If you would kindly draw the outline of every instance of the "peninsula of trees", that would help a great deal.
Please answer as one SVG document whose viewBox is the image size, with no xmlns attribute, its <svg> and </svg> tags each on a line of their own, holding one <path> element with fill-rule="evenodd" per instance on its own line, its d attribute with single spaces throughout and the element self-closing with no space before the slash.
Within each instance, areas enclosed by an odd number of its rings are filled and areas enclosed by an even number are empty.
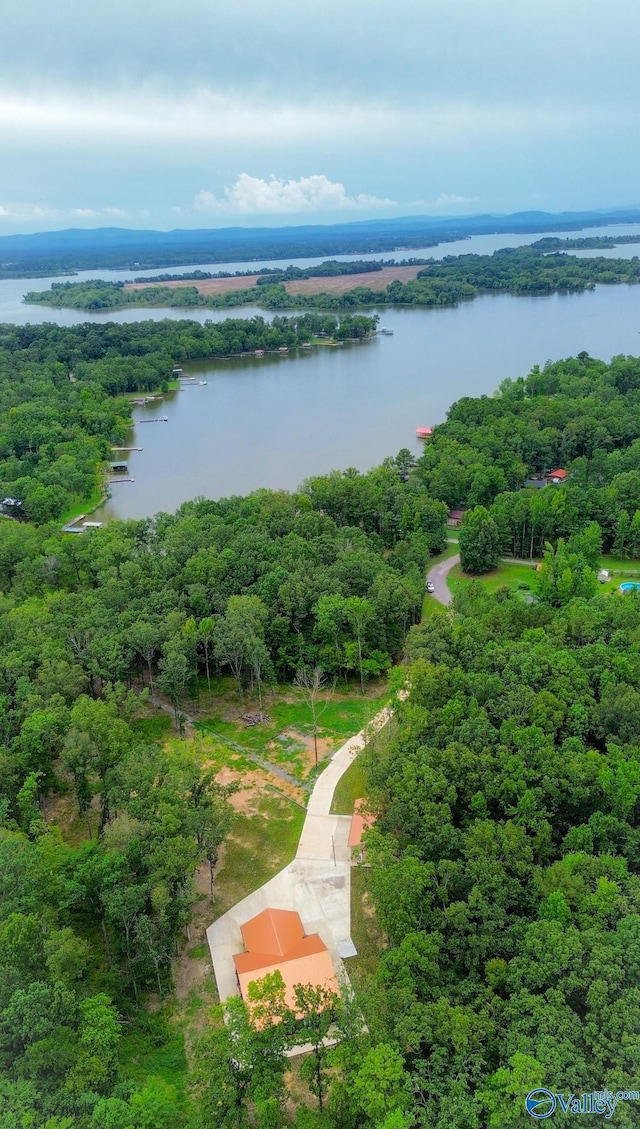
<svg viewBox="0 0 640 1129">
<path fill-rule="evenodd" d="M 28 292 L 25 302 L 86 310 L 118 309 L 129 305 L 140 306 L 194 308 L 225 308 L 244 305 L 255 305 L 271 310 L 306 308 L 333 310 L 351 310 L 383 305 L 410 305 L 429 308 L 449 306 L 486 294 L 540 295 L 581 292 L 600 284 L 634 284 L 640 281 L 640 259 L 581 258 L 558 252 L 544 253 L 539 247 L 503 248 L 490 255 L 458 255 L 430 261 L 418 271 L 414 281 L 393 281 L 379 289 L 363 282 L 354 288 L 337 292 L 318 278 L 316 290 L 300 292 L 293 277 L 287 274 L 273 278 L 267 273 L 252 286 L 220 293 L 202 293 L 197 285 L 177 287 L 159 284 L 129 290 L 124 284 L 95 280 L 77 283 L 60 283 L 43 292 Z M 367 263 L 368 273 L 374 269 Z"/>
</svg>

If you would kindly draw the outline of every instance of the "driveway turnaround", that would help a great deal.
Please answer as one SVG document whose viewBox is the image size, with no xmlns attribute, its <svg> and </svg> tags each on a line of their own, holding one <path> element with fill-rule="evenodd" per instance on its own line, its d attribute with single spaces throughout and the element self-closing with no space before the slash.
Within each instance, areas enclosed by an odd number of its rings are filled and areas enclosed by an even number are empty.
<svg viewBox="0 0 640 1129">
<path fill-rule="evenodd" d="M 387 706 L 374 718 L 369 727 L 348 740 L 332 757 L 327 767 L 318 778 L 309 798 L 306 816 L 295 859 L 267 883 L 235 905 L 206 930 L 220 1001 L 239 994 L 233 956 L 244 949 L 240 926 L 267 908 L 298 911 L 307 934 L 318 933 L 330 952 L 338 980 L 348 982 L 342 958 L 357 954 L 351 937 L 350 894 L 351 859 L 348 844 L 351 816 L 331 815 L 330 810 L 336 785 L 365 744 L 365 735 L 371 727 L 377 731 L 389 721 L 393 711 Z"/>
</svg>

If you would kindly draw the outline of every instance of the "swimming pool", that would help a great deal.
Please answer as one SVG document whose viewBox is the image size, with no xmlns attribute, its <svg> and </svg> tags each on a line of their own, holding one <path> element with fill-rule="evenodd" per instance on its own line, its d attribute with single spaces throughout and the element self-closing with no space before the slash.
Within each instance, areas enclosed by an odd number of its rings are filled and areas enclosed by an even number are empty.
<svg viewBox="0 0 640 1129">
<path fill-rule="evenodd" d="M 627 592 L 631 591 L 635 589 L 640 589 L 640 582 L 634 582 L 628 581 L 620 584 L 620 590 L 623 592 Z"/>
</svg>

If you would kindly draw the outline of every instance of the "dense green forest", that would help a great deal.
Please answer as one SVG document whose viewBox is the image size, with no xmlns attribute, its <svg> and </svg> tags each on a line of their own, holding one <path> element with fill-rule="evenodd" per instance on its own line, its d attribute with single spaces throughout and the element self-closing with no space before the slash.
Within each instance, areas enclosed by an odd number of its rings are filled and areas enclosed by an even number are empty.
<svg viewBox="0 0 640 1129">
<path fill-rule="evenodd" d="M 537 1085 L 565 1092 L 634 1088 L 637 1082 L 640 926 L 640 692 L 640 596 L 596 595 L 595 569 L 603 546 L 634 557 L 640 552 L 640 358 L 618 357 L 608 365 L 583 353 L 503 383 L 498 394 L 455 403 L 416 463 L 406 450 L 366 475 L 351 469 L 309 479 L 296 493 L 259 491 L 246 498 L 187 502 L 176 514 L 110 525 L 77 538 L 51 524 L 3 519 L 0 531 L 0 1129 L 279 1129 L 500 1129 L 530 1124 L 523 1097 Z M 373 967 L 358 979 L 356 1003 L 305 996 L 303 1029 L 314 1047 L 291 1093 L 284 1087 L 285 1045 L 301 1032 L 286 1011 L 279 1026 L 255 1028 L 239 1004 L 226 1028 L 215 1018 L 186 1049 L 171 1022 L 172 963 L 190 917 L 195 866 L 214 863 L 233 823 L 232 794 L 186 741 L 169 748 L 153 742 L 147 696 L 160 694 L 172 704 L 177 732 L 197 681 L 221 672 L 249 693 L 314 666 L 360 689 L 405 657 L 397 679 L 410 687 L 388 739 L 362 754 L 375 826 L 368 834 L 367 892 L 383 938 Z M 219 341 L 221 327 L 172 322 L 111 326 L 1 328 L 7 386 L 39 378 L 48 414 L 40 432 L 21 424 L 32 400 L 6 402 L 4 443 L 22 445 L 37 465 L 55 427 L 72 427 L 75 442 L 110 439 L 108 417 L 137 376 L 160 388 L 178 341 L 183 356 Z M 503 589 L 492 597 L 473 585 L 421 624 L 425 569 L 445 545 L 447 507 L 467 507 L 461 534 L 471 555 L 487 548 L 546 557 L 530 605 Z M 158 1067 L 149 1077 L 123 1070 L 124 1047 L 137 1039 L 153 1043 L 174 1078 L 176 1059 L 189 1084 L 178 1090 Z M 296 320 L 275 326 L 237 322 L 223 333 L 299 333 Z M 557 467 L 569 470 L 563 484 L 525 487 L 524 482 Z M 640 1110 L 632 1101 L 619 1103 L 614 1124 L 637 1126 Z M 332 1052 L 321 1044 L 328 1020 L 335 1020 L 343 1037 Z M 73 811 L 77 836 L 63 835 L 56 812 Z"/>
<path fill-rule="evenodd" d="M 288 318 L 276 318 L 269 324 L 261 318 L 228 320 L 214 325 L 172 321 L 63 327 L 52 325 L 0 325 L 0 497 L 17 499 L 21 506 L 11 511 L 38 523 L 48 522 L 99 491 L 101 482 L 100 463 L 110 457 L 110 445 L 121 443 L 131 422 L 131 407 L 124 394 L 139 391 L 166 391 L 175 364 L 195 358 L 237 355 L 259 349 L 296 348 L 318 332 L 337 339 L 366 336 L 375 329 L 376 319 L 357 315 L 341 316 L 305 315 Z"/>
<path fill-rule="evenodd" d="M 530 247 L 501 249 L 490 255 L 457 255 L 429 261 L 419 272 L 416 281 L 390 283 L 383 291 L 359 286 L 343 293 L 288 294 L 283 280 L 295 276 L 284 273 L 281 281 L 267 274 L 254 286 L 217 295 L 203 295 L 195 287 L 171 288 L 161 284 L 138 290 L 125 290 L 125 284 L 94 280 L 78 283 L 60 283 L 43 292 L 29 292 L 24 300 L 30 303 L 87 310 L 114 309 L 126 306 L 227 308 L 249 304 L 272 310 L 302 308 L 340 310 L 385 305 L 412 305 L 430 308 L 448 306 L 489 293 L 528 295 L 581 292 L 598 284 L 637 283 L 640 279 L 640 263 L 638 259 L 581 258 L 561 253 L 544 254 L 542 250 Z"/>
<path fill-rule="evenodd" d="M 629 235 L 595 236 L 586 236 L 570 237 L 562 239 L 558 237 L 548 237 L 538 240 L 531 244 L 533 248 L 543 251 L 559 251 L 579 249 L 609 249 L 621 245 L 632 244 L 640 242 L 640 234 L 633 234 Z"/>
<path fill-rule="evenodd" d="M 447 421 L 435 429 L 434 438 L 426 447 L 417 471 L 430 495 L 453 507 L 476 507 L 496 533 L 498 553 L 520 557 L 542 556 L 546 543 L 566 539 L 595 521 L 601 547 L 622 557 L 640 556 L 640 360 L 621 356 L 606 364 L 584 353 L 572 359 L 534 368 L 528 377 L 503 382 L 499 396 L 461 399 L 449 411 Z M 534 478 L 559 467 L 570 471 L 564 485 L 542 487 Z M 523 489 L 524 482 L 536 483 Z"/>
<path fill-rule="evenodd" d="M 532 1122 L 523 1105 L 526 1094 L 539 1085 L 569 1095 L 606 1087 L 613 1092 L 636 1088 L 639 1017 L 640 892 L 639 857 L 640 775 L 638 665 L 639 599 L 572 599 L 556 610 L 545 601 L 531 607 L 506 594 L 490 597 L 474 590 L 457 602 L 455 617 L 437 616 L 411 632 L 408 641 L 410 696 L 399 708 L 396 737 L 386 754 L 368 758 L 370 789 L 378 821 L 370 836 L 371 888 L 388 943 L 378 966 L 368 1020 L 372 1037 L 400 1051 L 404 1065 L 396 1101 L 407 1116 L 397 1124 L 460 1129 L 523 1127 Z M 639 1125 L 638 1102 L 620 1102 L 612 1124 Z"/>
</svg>

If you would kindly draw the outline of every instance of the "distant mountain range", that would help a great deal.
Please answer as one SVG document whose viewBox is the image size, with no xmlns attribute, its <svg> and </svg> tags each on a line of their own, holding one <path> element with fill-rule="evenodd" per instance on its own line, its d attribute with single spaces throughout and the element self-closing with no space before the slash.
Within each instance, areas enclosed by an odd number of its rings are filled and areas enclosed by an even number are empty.
<svg viewBox="0 0 640 1129">
<path fill-rule="evenodd" d="M 333 224 L 258 228 L 235 227 L 216 229 L 149 231 L 118 228 L 77 229 L 0 237 L 0 277 L 25 277 L 97 269 L 143 270 L 158 267 L 231 261 L 255 261 L 313 256 L 404 251 L 480 234 L 567 231 L 596 226 L 640 222 L 639 207 L 581 212 L 550 213 L 539 211 L 521 212 L 509 215 L 479 215 L 467 217 L 417 216 Z"/>
</svg>

